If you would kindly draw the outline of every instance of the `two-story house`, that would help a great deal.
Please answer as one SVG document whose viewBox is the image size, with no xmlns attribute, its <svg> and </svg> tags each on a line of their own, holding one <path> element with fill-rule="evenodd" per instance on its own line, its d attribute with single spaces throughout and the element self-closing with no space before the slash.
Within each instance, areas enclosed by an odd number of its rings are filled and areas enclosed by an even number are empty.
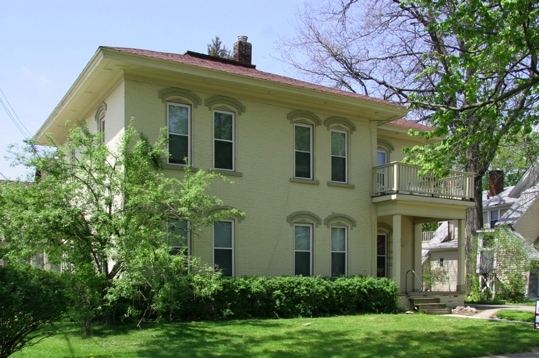
<svg viewBox="0 0 539 358">
<path fill-rule="evenodd" d="M 227 275 L 309 275 L 332 276 L 366 275 L 394 278 L 402 292 L 417 290 L 419 285 L 409 269 L 421 275 L 421 223 L 430 221 L 455 220 L 463 227 L 466 208 L 473 206 L 471 174 L 455 172 L 443 179 L 418 175 L 418 168 L 402 164 L 402 148 L 424 142 L 407 134 L 409 129 L 429 130 L 425 126 L 403 119 L 406 109 L 394 103 L 259 71 L 251 62 L 251 45 L 243 35 L 234 46 L 234 60 L 226 60 L 192 52 L 177 54 L 126 48 L 100 47 L 62 100 L 36 134 L 37 143 L 46 144 L 45 133 L 50 133 L 59 144 L 65 140 L 67 132 L 64 123 L 82 121 L 91 129 L 104 132 L 106 142 L 113 143 L 133 119 L 133 125 L 151 140 L 156 140 L 160 128 L 168 128 L 170 158 L 164 168 L 166 175 L 181 177 L 186 164 L 197 170 L 214 170 L 233 180 L 235 184 L 215 183 L 211 190 L 229 206 L 243 210 L 247 215 L 242 221 L 231 218 L 204 230 L 186 241 L 190 253 L 219 268 Z M 464 285 L 464 264 L 459 267 L 459 289 Z M 464 258 L 464 249 L 460 246 L 459 253 Z"/>
</svg>

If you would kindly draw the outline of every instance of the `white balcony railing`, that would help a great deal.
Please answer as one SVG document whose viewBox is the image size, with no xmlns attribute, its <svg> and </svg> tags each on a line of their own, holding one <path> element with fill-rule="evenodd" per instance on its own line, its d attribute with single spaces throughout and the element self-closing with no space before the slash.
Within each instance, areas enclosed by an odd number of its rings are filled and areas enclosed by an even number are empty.
<svg viewBox="0 0 539 358">
<path fill-rule="evenodd" d="M 373 196 L 380 196 L 394 194 L 401 194 L 416 195 L 461 200 L 471 200 L 474 198 L 473 185 L 473 173 L 454 171 L 450 171 L 449 175 L 440 179 L 431 173 L 420 175 L 421 167 L 397 162 L 393 162 L 387 164 L 374 167 L 373 173 L 374 177 Z"/>
</svg>

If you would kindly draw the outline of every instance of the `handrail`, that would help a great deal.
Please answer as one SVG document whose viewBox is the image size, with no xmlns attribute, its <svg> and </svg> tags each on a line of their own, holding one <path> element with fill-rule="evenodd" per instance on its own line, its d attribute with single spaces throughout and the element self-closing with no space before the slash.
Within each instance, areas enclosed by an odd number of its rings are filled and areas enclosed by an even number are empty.
<svg viewBox="0 0 539 358">
<path fill-rule="evenodd" d="M 406 272 L 405 281 L 405 293 L 408 294 L 408 275 L 411 271 L 419 283 L 421 288 L 421 293 L 423 290 L 423 283 L 416 273 L 413 269 L 411 269 Z"/>
</svg>

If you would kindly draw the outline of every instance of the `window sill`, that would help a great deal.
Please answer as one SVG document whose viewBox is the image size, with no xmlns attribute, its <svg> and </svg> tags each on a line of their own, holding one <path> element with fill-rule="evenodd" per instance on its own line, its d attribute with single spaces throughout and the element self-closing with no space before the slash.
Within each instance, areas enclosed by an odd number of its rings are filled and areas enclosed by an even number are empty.
<svg viewBox="0 0 539 358">
<path fill-rule="evenodd" d="M 198 171 L 199 169 L 195 167 L 189 166 L 190 165 L 179 164 L 163 163 L 162 167 L 163 169 L 178 170 L 185 171 L 187 167 L 191 171 Z"/>
<path fill-rule="evenodd" d="M 335 187 L 339 187 L 351 189 L 354 189 L 355 187 L 354 185 L 346 183 L 332 182 L 327 182 L 327 185 L 330 186 Z"/>
<path fill-rule="evenodd" d="M 212 168 L 214 169 L 210 169 L 210 172 L 217 173 L 223 175 L 229 176 L 242 177 L 244 173 L 240 172 L 227 170 L 222 169 L 218 169 Z"/>
<path fill-rule="evenodd" d="M 294 178 L 290 178 L 290 182 L 300 183 L 304 184 L 319 185 L 319 181 L 317 180 L 308 179 Z"/>
</svg>

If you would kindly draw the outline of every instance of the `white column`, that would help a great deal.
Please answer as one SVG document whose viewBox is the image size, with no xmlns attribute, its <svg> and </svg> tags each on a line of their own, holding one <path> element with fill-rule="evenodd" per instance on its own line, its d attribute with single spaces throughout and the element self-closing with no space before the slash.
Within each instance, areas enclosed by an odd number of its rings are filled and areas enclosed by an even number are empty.
<svg viewBox="0 0 539 358">
<path fill-rule="evenodd" d="M 465 249 L 466 239 L 465 220 L 459 218 L 458 223 L 458 259 L 457 282 L 457 292 L 466 292 L 466 260 Z"/>
<path fill-rule="evenodd" d="M 393 221 L 392 260 L 392 269 L 391 276 L 395 281 L 400 292 L 404 292 L 405 288 L 401 286 L 401 251 L 402 219 L 402 215 L 393 215 Z"/>
<path fill-rule="evenodd" d="M 422 271 L 423 273 L 422 264 L 422 224 L 415 224 L 414 227 L 414 251 L 413 249 L 414 264 L 413 268 L 419 278 L 422 280 Z M 419 282 L 413 277 L 413 283 L 414 281 L 413 287 L 415 291 L 422 291 L 423 288 Z"/>
</svg>

